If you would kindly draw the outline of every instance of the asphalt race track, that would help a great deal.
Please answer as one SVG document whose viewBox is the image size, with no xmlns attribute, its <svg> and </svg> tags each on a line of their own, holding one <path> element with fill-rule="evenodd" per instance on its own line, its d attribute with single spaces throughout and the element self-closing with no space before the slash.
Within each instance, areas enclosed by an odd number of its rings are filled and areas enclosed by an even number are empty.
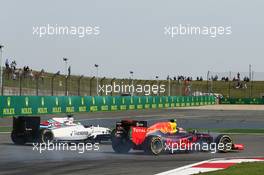
<svg viewBox="0 0 264 175">
<path fill-rule="evenodd" d="M 128 154 L 115 154 L 111 147 L 111 143 L 103 143 L 99 145 L 100 147 L 99 151 L 86 151 L 83 153 L 78 153 L 78 151 L 45 151 L 41 153 L 33 149 L 33 145 L 19 146 L 13 145 L 8 134 L 0 134 L 0 174 L 39 174 L 43 175 L 54 174 L 135 174 L 153 174 L 165 171 L 189 164 L 208 159 L 222 157 L 249 157 L 264 156 L 264 152 L 263 145 L 264 135 L 232 135 L 235 142 L 245 144 L 245 150 L 241 152 L 222 153 L 214 153 L 205 152 L 191 153 L 163 154 L 158 156 L 146 155 L 139 151 L 132 151 Z M 263 111 L 221 111 L 199 110 L 185 110 L 161 110 L 139 111 L 111 112 L 103 112 L 84 114 L 76 116 L 76 119 L 85 124 L 97 124 L 113 128 L 116 121 L 125 118 L 130 118 L 140 120 L 146 120 L 150 123 L 160 120 L 164 120 L 177 117 L 178 125 L 187 128 L 264 128 L 264 124 Z M 2 121 L 8 123 L 9 121 Z"/>
</svg>

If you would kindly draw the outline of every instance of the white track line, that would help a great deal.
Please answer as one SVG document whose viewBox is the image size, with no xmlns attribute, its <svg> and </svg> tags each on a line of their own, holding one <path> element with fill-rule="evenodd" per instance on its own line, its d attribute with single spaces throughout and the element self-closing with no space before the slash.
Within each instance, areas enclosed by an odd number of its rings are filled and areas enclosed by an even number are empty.
<svg viewBox="0 0 264 175">
<path fill-rule="evenodd" d="M 206 160 L 204 161 L 203 161 L 191 164 L 184 166 L 174 169 L 167 171 L 157 174 L 155 175 L 173 175 L 177 173 L 177 175 L 181 175 L 182 174 L 181 171 L 184 173 L 183 171 L 188 169 L 194 166 L 204 163 L 208 162 L 210 160 Z"/>
<path fill-rule="evenodd" d="M 158 175 L 189 175 L 196 174 L 200 173 L 213 171 L 220 170 L 233 165 L 234 164 L 245 162 L 255 162 L 264 161 L 264 158 L 217 158 L 215 159 L 211 159 L 204 161 L 188 165 L 171 170 L 167 171 L 157 174 Z M 221 164 L 223 165 L 225 166 L 221 166 Z M 227 166 L 224 165 L 228 164 L 227 165 Z M 220 163 L 220 168 L 219 166 Z"/>
</svg>

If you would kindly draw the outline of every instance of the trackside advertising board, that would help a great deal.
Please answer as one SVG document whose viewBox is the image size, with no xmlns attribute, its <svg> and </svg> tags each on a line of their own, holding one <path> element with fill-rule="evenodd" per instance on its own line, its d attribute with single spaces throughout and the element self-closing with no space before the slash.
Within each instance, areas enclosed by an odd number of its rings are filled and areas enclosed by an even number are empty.
<svg viewBox="0 0 264 175">
<path fill-rule="evenodd" d="M 0 96 L 0 102 L 1 100 L 0 109 L 0 117 L 6 116 L 27 115 L 41 115 L 50 114 L 73 113 L 91 112 L 102 111 L 134 110 L 151 109 L 156 109 L 176 107 L 189 106 L 193 106 L 215 104 L 215 98 L 212 96 L 201 96 L 197 97 L 191 96 L 192 97 L 186 96 Z"/>
</svg>

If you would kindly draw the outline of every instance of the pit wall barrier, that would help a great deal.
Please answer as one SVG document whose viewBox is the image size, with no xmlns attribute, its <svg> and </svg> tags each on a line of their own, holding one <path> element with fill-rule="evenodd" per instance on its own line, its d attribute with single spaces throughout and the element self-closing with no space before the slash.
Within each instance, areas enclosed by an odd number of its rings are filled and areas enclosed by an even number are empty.
<svg viewBox="0 0 264 175">
<path fill-rule="evenodd" d="M 222 100 L 221 98 L 220 104 L 261 104 L 259 105 L 264 104 L 264 98 L 223 98 Z"/>
<path fill-rule="evenodd" d="M 215 98 L 211 96 L 150 96 L 0 96 L 1 105 L 0 106 L 1 113 L 0 114 L 1 117 L 5 116 L 28 115 L 41 115 L 50 114 L 73 113 L 93 112 L 100 111 L 107 111 L 130 110 L 155 109 L 191 106 L 195 106 L 208 105 L 215 104 Z"/>
</svg>

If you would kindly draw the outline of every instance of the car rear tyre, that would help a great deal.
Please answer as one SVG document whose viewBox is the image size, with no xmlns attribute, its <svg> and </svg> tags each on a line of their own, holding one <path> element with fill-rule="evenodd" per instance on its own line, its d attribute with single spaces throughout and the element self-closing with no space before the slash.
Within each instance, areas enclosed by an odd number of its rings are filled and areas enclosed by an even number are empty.
<svg viewBox="0 0 264 175">
<path fill-rule="evenodd" d="M 19 136 L 16 132 L 12 131 L 11 135 L 11 139 L 13 142 L 14 143 L 18 145 L 24 145 L 26 143 L 26 139 L 24 135 Z"/>
<path fill-rule="evenodd" d="M 115 135 L 115 131 L 113 131 L 111 135 L 113 136 L 111 138 L 112 142 L 112 146 L 113 150 L 117 153 L 128 153 L 132 147 L 132 143 L 131 142 L 128 138 L 124 137 L 116 137 Z"/>
<path fill-rule="evenodd" d="M 149 154 L 153 154 L 156 155 L 160 154 L 163 150 L 163 148 L 164 146 L 161 138 L 157 136 L 149 136 L 148 138 L 147 136 L 146 145 L 145 152 Z"/>
</svg>

